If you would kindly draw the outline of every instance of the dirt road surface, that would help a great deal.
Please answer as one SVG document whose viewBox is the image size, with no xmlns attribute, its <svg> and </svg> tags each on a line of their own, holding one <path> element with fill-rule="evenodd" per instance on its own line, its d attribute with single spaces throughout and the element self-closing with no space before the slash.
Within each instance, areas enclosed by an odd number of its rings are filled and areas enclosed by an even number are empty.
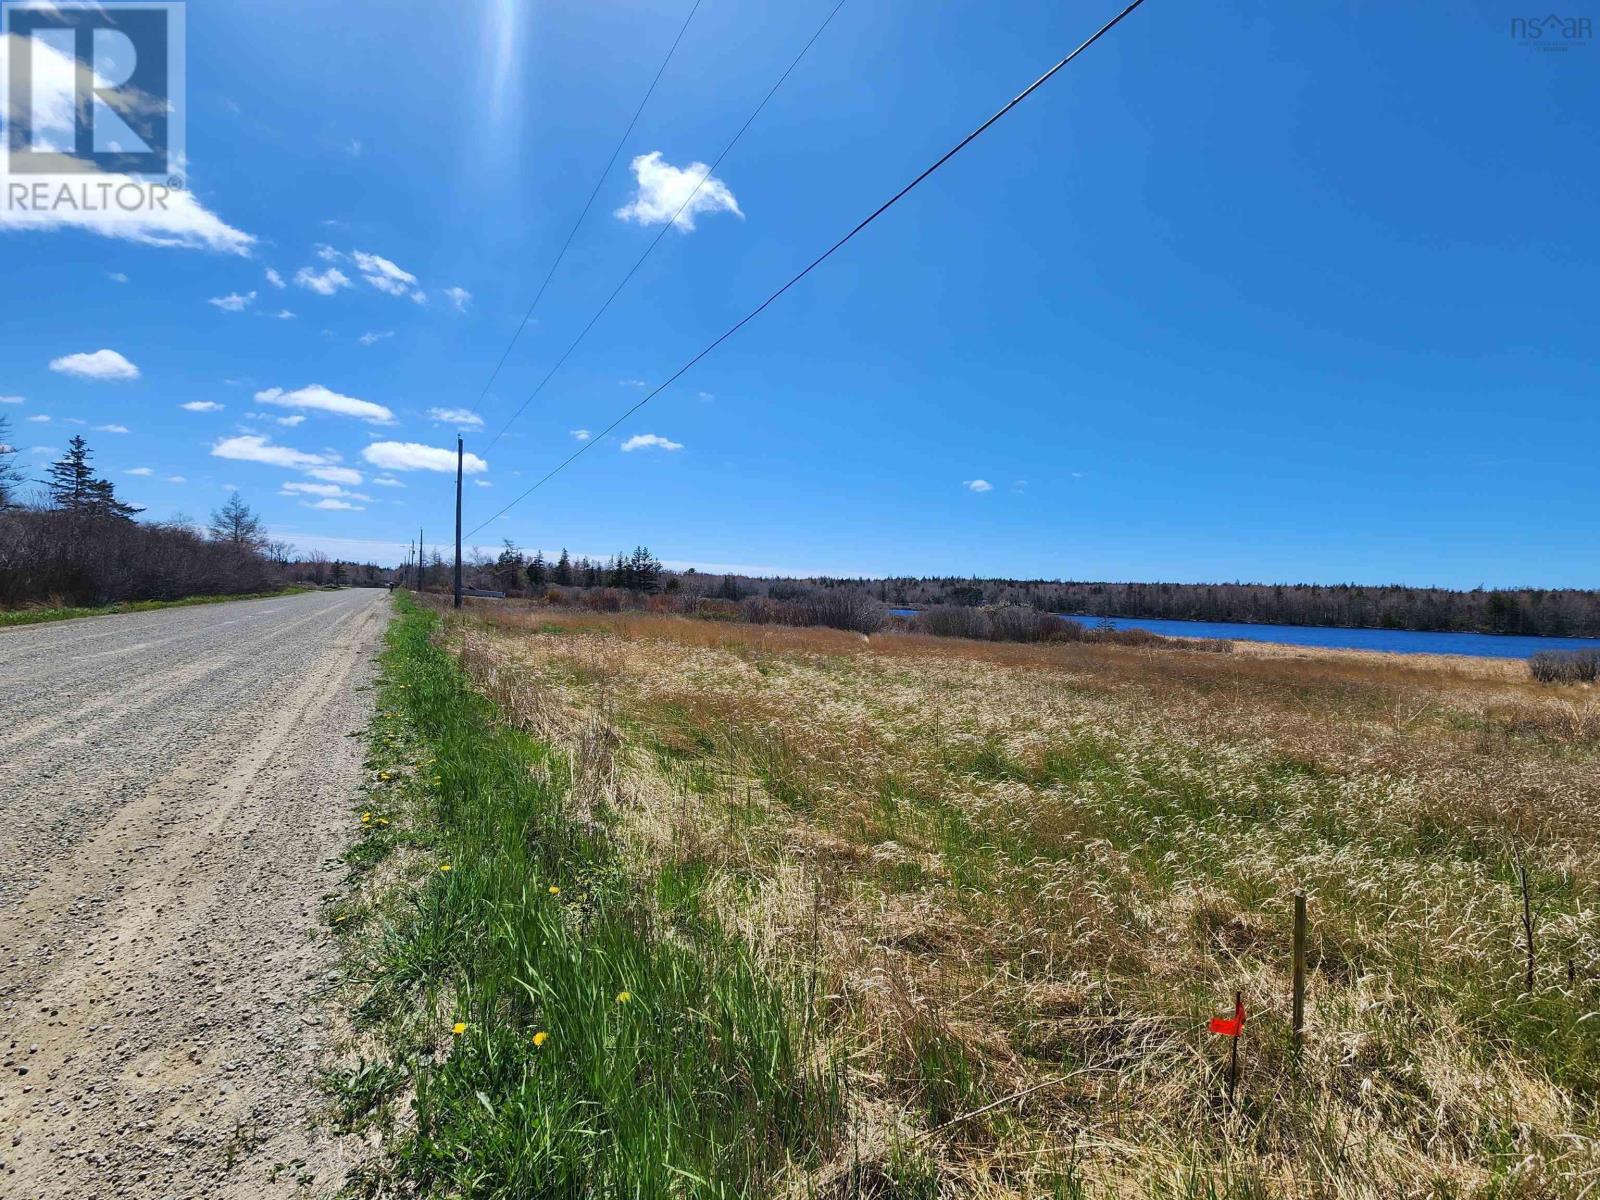
<svg viewBox="0 0 1600 1200">
<path fill-rule="evenodd" d="M 328 1195 L 342 1181 L 349 1151 L 313 1118 L 316 1073 L 331 1014 L 323 995 L 335 963 L 332 947 L 318 932 L 319 902 L 338 885 L 362 771 L 363 742 L 373 661 L 389 611 L 385 592 L 352 589 L 0 630 L 0 1195 L 25 1200 L 125 1200 Z"/>
</svg>

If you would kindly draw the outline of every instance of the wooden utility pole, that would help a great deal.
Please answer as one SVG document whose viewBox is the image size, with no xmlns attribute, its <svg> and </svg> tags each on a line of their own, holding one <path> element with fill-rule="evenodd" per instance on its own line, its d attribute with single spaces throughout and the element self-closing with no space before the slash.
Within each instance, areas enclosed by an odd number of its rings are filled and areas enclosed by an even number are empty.
<svg viewBox="0 0 1600 1200">
<path fill-rule="evenodd" d="M 462 436 L 458 435 L 458 461 L 456 487 L 455 532 L 454 587 L 453 607 L 460 609 L 463 603 L 462 587 L 462 487 L 464 452 L 464 444 Z"/>
<path fill-rule="evenodd" d="M 1305 991 L 1307 903 L 1304 891 L 1296 891 L 1294 901 L 1293 950 L 1292 972 L 1293 980 L 1292 1014 L 1293 1048 L 1297 1056 L 1300 1052 L 1303 1040 Z"/>
</svg>

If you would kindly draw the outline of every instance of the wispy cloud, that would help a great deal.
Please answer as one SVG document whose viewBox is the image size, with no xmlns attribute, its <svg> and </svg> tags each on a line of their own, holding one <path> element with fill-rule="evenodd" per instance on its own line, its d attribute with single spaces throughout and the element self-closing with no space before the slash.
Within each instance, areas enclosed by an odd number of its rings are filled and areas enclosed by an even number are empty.
<svg viewBox="0 0 1600 1200">
<path fill-rule="evenodd" d="M 434 407 L 428 410 L 428 416 L 437 422 L 465 429 L 481 429 L 484 425 L 483 419 L 468 409 Z"/>
<path fill-rule="evenodd" d="M 458 311 L 465 312 L 472 298 L 472 294 L 467 289 L 457 286 L 443 288 L 443 294 Z"/>
<path fill-rule="evenodd" d="M 111 272 L 108 276 L 112 281 L 121 284 L 127 284 L 129 281 L 129 276 L 121 272 Z"/>
<path fill-rule="evenodd" d="M 360 493 L 352 492 L 337 484 L 329 483 L 313 483 L 301 481 L 291 481 L 283 484 L 279 494 L 290 495 L 310 495 L 314 496 L 340 498 L 370 502 L 372 497 Z"/>
<path fill-rule="evenodd" d="M 192 401 L 181 404 L 180 408 L 191 412 L 204 413 L 218 412 L 224 410 L 224 405 L 213 401 Z"/>
<path fill-rule="evenodd" d="M 87 379 L 102 380 L 127 380 L 138 379 L 140 372 L 136 365 L 119 353 L 108 349 L 101 349 L 91 353 L 77 353 L 54 359 L 49 364 L 50 370 Z"/>
<path fill-rule="evenodd" d="M 977 493 L 985 493 L 993 490 L 993 485 L 989 482 L 983 479 L 974 479 L 963 481 L 963 487 L 972 492 Z"/>
<path fill-rule="evenodd" d="M 376 485 L 385 487 L 396 488 L 403 488 L 405 485 L 399 480 L 391 476 L 385 475 L 381 475 L 373 478 L 371 482 Z"/>
<path fill-rule="evenodd" d="M 694 231 L 696 216 L 723 211 L 730 212 L 742 218 L 743 214 L 734 195 L 723 181 L 708 174 L 710 168 L 704 163 L 694 162 L 683 168 L 675 167 L 665 161 L 660 150 L 633 158 L 631 165 L 636 181 L 636 191 L 631 201 L 613 213 L 620 219 L 648 226 L 671 222 L 682 232 Z"/>
<path fill-rule="evenodd" d="M 363 346 L 370 346 L 393 337 L 395 332 L 391 331 L 368 332 L 361 335 L 357 340 Z"/>
<path fill-rule="evenodd" d="M 136 467 L 129 470 L 125 473 L 131 476 L 138 476 L 143 477 L 152 476 L 154 473 L 153 469 L 148 467 Z"/>
<path fill-rule="evenodd" d="M 588 442 L 592 437 L 591 431 L 585 428 L 571 430 L 570 433 L 573 438 L 580 442 Z"/>
<path fill-rule="evenodd" d="M 301 267 L 293 279 L 297 285 L 324 296 L 331 296 L 341 289 L 351 286 L 351 280 L 336 267 L 330 267 L 319 273 L 308 267 Z"/>
<path fill-rule="evenodd" d="M 314 410 L 352 417 L 376 424 L 393 424 L 393 412 L 384 405 L 336 393 L 318 383 L 292 391 L 276 388 L 258 391 L 254 397 L 257 402 L 291 408 Z"/>
<path fill-rule="evenodd" d="M 26 417 L 26 421 L 34 423 L 51 423 L 52 417 L 46 414 L 36 414 Z"/>
<path fill-rule="evenodd" d="M 93 426 L 94 431 L 98 432 L 114 434 L 127 434 L 130 432 L 127 427 L 119 424 L 111 423 Z"/>
<path fill-rule="evenodd" d="M 323 498 L 314 503 L 304 504 L 305 507 L 324 510 L 361 512 L 366 510 L 364 506 L 353 504 L 341 499 L 331 498 Z"/>
<path fill-rule="evenodd" d="M 363 477 L 360 472 L 352 468 L 337 466 L 320 466 L 306 470 L 305 474 L 311 477 L 329 482 L 354 486 L 362 485 Z"/>
<path fill-rule="evenodd" d="M 264 273 L 266 281 L 275 288 L 280 289 L 286 288 L 287 284 L 282 275 L 275 268 L 267 267 Z"/>
<path fill-rule="evenodd" d="M 26 402 L 22 396 L 14 395 L 0 395 L 0 404 L 20 405 Z"/>
<path fill-rule="evenodd" d="M 456 470 L 457 456 L 455 450 L 408 442 L 385 441 L 370 444 L 363 449 L 362 456 L 368 463 L 383 469 L 402 471 L 425 470 L 452 474 Z M 477 474 L 488 470 L 488 463 L 476 454 L 466 453 L 463 460 L 463 469 L 466 474 Z"/>
<path fill-rule="evenodd" d="M 268 438 L 258 435 L 241 435 L 217 441 L 210 450 L 213 457 L 259 463 L 292 469 L 318 468 L 332 465 L 335 460 L 332 456 L 307 452 L 273 444 Z"/>
<path fill-rule="evenodd" d="M 624 452 L 630 452 L 635 450 L 655 448 L 665 451 L 675 451 L 683 449 L 684 444 L 650 433 L 632 436 L 622 443 L 620 449 Z"/>
<path fill-rule="evenodd" d="M 210 304 L 225 312 L 234 313 L 241 312 L 250 306 L 255 300 L 257 293 L 253 290 L 245 294 L 234 293 L 221 297 L 215 297 L 208 300 Z"/>
</svg>

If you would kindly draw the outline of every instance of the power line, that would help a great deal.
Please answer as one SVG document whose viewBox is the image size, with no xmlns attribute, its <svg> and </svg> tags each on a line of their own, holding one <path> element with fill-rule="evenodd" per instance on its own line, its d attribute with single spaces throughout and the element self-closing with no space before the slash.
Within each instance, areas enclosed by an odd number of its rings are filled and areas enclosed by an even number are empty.
<svg viewBox="0 0 1600 1200">
<path fill-rule="evenodd" d="M 622 423 L 671 385 L 740 329 L 747 324 L 895 204 L 981 135 L 1140 6 L 1145 0 L 1133 1 L 1099 28 L 1088 38 L 1035 80 L 764 300 L 755 308 L 697 353 L 660 384 L 493 516 L 473 529 L 469 536 L 477 533 L 521 502 L 612 432 Z"/>
<path fill-rule="evenodd" d="M 541 392 L 581 343 L 667 233 L 700 192 L 717 168 L 816 42 L 846 1 L 839 0 L 806 43 L 700 178 L 696 186 L 628 271 L 581 331 L 518 408 L 504 423 L 484 450 L 491 449 Z"/>
<path fill-rule="evenodd" d="M 702 1 L 695 0 L 689 12 L 622 135 L 618 140 L 584 205 L 522 319 L 473 405 L 474 412 L 481 406 L 545 293 L 625 144 L 682 40 Z"/>
</svg>

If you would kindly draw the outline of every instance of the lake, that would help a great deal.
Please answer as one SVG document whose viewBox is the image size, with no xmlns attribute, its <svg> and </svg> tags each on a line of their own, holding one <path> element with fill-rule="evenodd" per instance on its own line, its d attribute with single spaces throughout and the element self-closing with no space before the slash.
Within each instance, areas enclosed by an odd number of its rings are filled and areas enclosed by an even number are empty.
<svg viewBox="0 0 1600 1200">
<path fill-rule="evenodd" d="M 1351 628 L 1120 617 L 1106 618 L 1083 616 L 1073 618 L 1091 628 L 1106 621 L 1118 629 L 1135 628 L 1174 637 L 1237 639 L 1327 648 L 1359 649 L 1399 653 L 1442 654 L 1525 659 L 1545 650 L 1600 649 L 1600 638 L 1537 637 L 1467 633 Z M 890 609 L 895 615 L 914 615 L 914 609 Z"/>
</svg>

